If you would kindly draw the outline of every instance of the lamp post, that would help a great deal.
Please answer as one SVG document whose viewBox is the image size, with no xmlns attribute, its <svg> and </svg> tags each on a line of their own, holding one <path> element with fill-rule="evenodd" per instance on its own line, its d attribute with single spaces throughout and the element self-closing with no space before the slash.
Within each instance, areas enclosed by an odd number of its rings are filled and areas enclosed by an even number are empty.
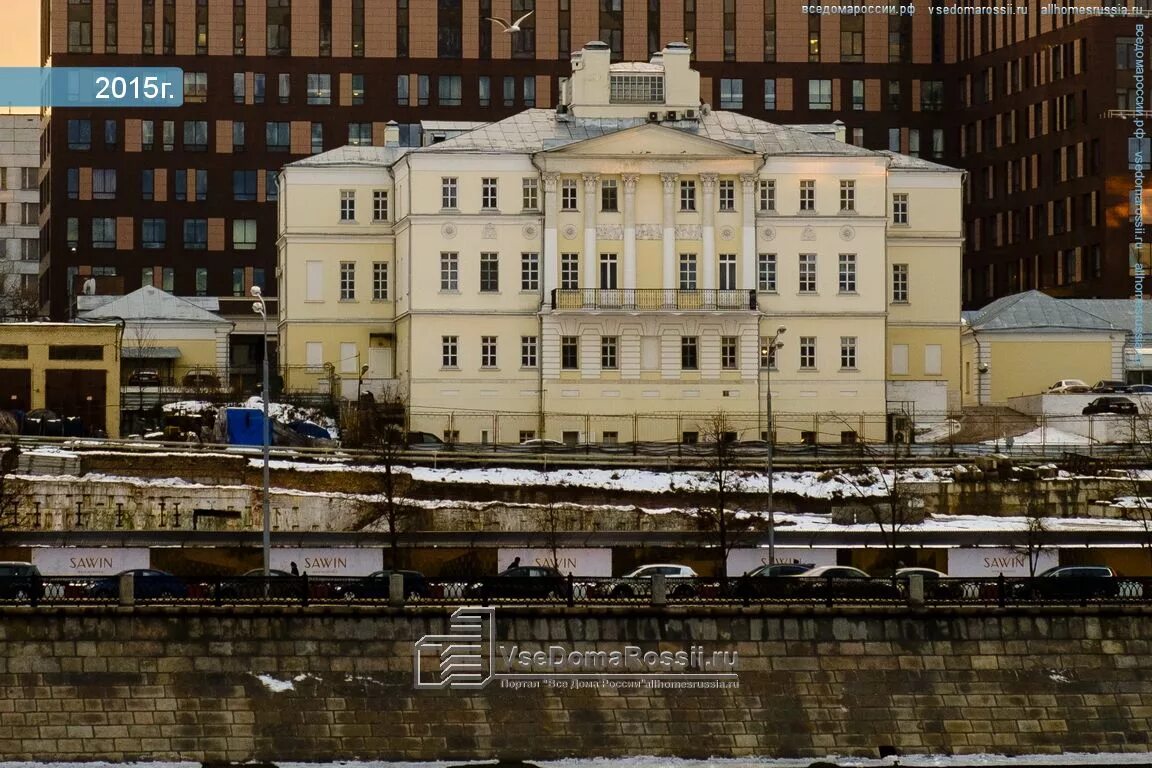
<svg viewBox="0 0 1152 768">
<path fill-rule="evenodd" d="M 777 327 L 776 333 L 768 338 L 766 345 L 762 347 L 761 353 L 765 360 L 766 382 L 766 419 L 767 423 L 766 446 L 766 468 L 768 480 L 768 513 L 769 565 L 775 565 L 775 529 L 774 506 L 773 448 L 774 440 L 772 414 L 771 372 L 775 364 L 775 354 L 784 344 L 778 340 L 786 331 L 786 327 Z"/>
<path fill-rule="evenodd" d="M 270 573 L 270 538 L 269 457 L 271 434 L 269 416 L 269 370 L 266 305 L 260 287 L 253 285 L 250 293 L 256 300 L 253 304 L 253 311 L 262 317 L 263 357 L 262 380 L 263 422 L 262 443 L 263 465 L 263 494 L 262 498 L 263 524 L 262 548 L 263 552 L 263 567 L 266 578 Z"/>
</svg>

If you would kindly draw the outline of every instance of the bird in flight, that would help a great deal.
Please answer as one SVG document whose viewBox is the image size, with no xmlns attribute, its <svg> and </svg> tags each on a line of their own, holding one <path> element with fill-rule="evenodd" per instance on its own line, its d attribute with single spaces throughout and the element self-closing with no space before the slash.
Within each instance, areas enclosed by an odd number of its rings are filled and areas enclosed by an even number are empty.
<svg viewBox="0 0 1152 768">
<path fill-rule="evenodd" d="M 520 25 L 535 11 L 533 10 L 523 15 L 512 24 L 500 18 L 488 17 L 488 20 L 495 22 L 502 26 L 505 33 L 512 33 L 521 31 Z"/>
</svg>

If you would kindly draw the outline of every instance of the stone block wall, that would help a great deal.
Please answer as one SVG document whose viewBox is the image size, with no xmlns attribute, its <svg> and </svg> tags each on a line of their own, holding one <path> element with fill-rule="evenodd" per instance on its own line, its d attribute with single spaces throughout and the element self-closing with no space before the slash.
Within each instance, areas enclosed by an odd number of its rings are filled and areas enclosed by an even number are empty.
<svg viewBox="0 0 1152 768">
<path fill-rule="evenodd" d="M 692 646 L 738 653 L 739 688 L 705 689 L 558 687 L 532 677 L 513 687 L 498 678 L 479 690 L 417 690 L 413 683 L 413 642 L 449 629 L 447 608 L 336 608 L 93 607 L 0 609 L 0 760 L 213 760 L 464 759 L 650 755 L 694 757 L 876 755 L 881 746 L 907 753 L 1148 752 L 1152 710 L 1151 614 L 1137 609 L 1018 611 L 984 609 L 912 612 L 884 609 L 634 609 L 496 608 L 495 644 L 525 650 L 612 650 L 626 644 L 671 652 Z"/>
</svg>

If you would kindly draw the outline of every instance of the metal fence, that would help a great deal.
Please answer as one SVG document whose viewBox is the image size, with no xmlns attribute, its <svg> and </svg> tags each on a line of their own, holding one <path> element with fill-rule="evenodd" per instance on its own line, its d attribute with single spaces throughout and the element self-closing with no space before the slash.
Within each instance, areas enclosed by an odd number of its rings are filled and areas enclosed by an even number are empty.
<svg viewBox="0 0 1152 768">
<path fill-rule="evenodd" d="M 192 581 L 168 575 L 123 579 L 119 577 L 0 577 L 0 605 L 60 606 L 65 605 L 194 605 L 219 607 L 245 605 L 397 605 L 420 606 L 479 604 L 585 605 L 780 605 L 977 606 L 1002 608 L 1043 605 L 1148 605 L 1152 600 L 1152 578 L 1102 577 L 1066 578 L 928 578 L 919 585 L 908 579 L 838 579 L 779 576 L 718 579 L 640 579 L 561 576 L 523 578 L 489 577 L 472 581 L 427 580 L 411 571 L 401 579 L 370 577 L 232 577 Z"/>
</svg>

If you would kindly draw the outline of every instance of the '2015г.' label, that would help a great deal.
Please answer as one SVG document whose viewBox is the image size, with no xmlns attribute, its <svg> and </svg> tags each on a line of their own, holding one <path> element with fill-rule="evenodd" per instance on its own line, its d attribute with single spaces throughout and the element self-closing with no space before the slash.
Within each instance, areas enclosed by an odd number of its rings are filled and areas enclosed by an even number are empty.
<svg viewBox="0 0 1152 768">
<path fill-rule="evenodd" d="M 128 78 L 116 76 L 96 76 L 95 81 L 97 89 L 95 98 L 99 100 L 121 100 L 127 97 L 136 100 L 143 98 L 148 100 L 165 99 L 172 98 L 169 90 L 173 84 L 157 76 L 134 77 Z"/>
</svg>

